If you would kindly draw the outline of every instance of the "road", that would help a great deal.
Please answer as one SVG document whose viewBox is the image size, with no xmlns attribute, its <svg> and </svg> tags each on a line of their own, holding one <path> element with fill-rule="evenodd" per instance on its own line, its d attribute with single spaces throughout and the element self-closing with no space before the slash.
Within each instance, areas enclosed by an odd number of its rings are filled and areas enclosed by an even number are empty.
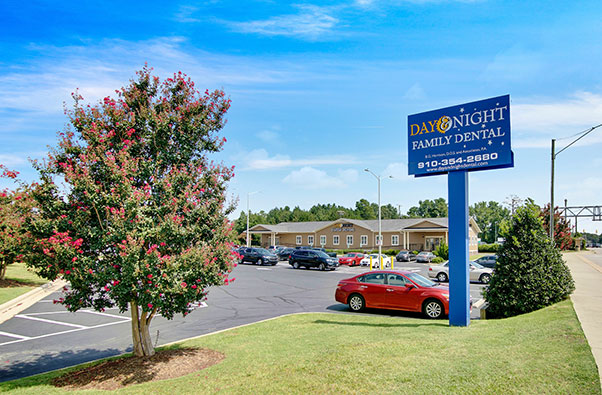
<svg viewBox="0 0 602 395">
<path fill-rule="evenodd" d="M 275 266 L 239 265 L 232 273 L 236 279 L 231 285 L 212 288 L 205 303 L 186 317 L 176 317 L 172 322 L 158 316 L 151 324 L 151 335 L 156 346 L 286 314 L 302 312 L 329 312 L 351 313 L 346 305 L 339 304 L 334 299 L 334 291 L 339 280 L 364 272 L 366 268 L 343 266 L 332 272 L 321 272 L 317 270 L 293 269 L 284 261 Z M 129 313 L 120 314 L 115 308 L 101 313 L 88 310 L 71 313 L 52 301 L 61 295 L 56 292 L 0 325 L 0 381 L 6 381 L 120 354 L 131 351 L 131 331 Z M 426 276 L 427 264 L 396 264 L 395 268 L 415 271 Z M 421 318 L 419 314 L 377 310 L 364 313 L 414 318 Z M 471 293 L 474 298 L 480 298 L 483 285 L 471 284 Z M 472 316 L 477 319 L 479 312 L 473 308 Z"/>
</svg>

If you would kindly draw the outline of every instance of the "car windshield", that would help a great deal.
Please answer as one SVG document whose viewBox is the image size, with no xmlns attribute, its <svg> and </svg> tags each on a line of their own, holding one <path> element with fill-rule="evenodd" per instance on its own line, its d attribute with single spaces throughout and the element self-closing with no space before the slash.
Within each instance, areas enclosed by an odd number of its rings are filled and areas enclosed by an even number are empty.
<svg viewBox="0 0 602 395">
<path fill-rule="evenodd" d="M 344 256 L 346 257 L 355 257 L 355 254 L 353 253 L 349 253 Z"/>
<path fill-rule="evenodd" d="M 418 274 L 414 273 L 408 273 L 404 275 L 420 286 L 425 287 L 433 287 L 438 285 L 438 283 L 436 283 Z"/>
<path fill-rule="evenodd" d="M 329 256 L 324 252 L 317 250 L 319 251 L 315 251 L 317 256 L 323 258 L 330 258 L 330 256 Z"/>
<path fill-rule="evenodd" d="M 475 268 L 479 269 L 483 269 L 484 267 L 478 263 L 474 261 L 470 261 L 470 264 L 474 266 Z"/>
<path fill-rule="evenodd" d="M 257 251 L 258 253 L 263 254 L 269 255 L 273 253 L 267 250 L 263 248 L 258 248 Z"/>
</svg>

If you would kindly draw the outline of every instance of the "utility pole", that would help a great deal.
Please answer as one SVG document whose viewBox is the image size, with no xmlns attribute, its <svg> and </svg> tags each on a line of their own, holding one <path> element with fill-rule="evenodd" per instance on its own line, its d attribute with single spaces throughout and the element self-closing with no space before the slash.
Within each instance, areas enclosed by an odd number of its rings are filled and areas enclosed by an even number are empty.
<svg viewBox="0 0 602 395">
<path fill-rule="evenodd" d="M 550 218 L 549 222 L 550 238 L 553 243 L 554 241 L 554 231 L 555 227 L 554 220 L 554 166 L 555 158 L 562 152 L 590 133 L 594 130 L 602 126 L 602 124 L 599 124 L 581 133 L 579 137 L 578 137 L 556 153 L 555 150 L 555 145 L 556 139 L 551 139 L 551 183 L 550 206 Z"/>
</svg>

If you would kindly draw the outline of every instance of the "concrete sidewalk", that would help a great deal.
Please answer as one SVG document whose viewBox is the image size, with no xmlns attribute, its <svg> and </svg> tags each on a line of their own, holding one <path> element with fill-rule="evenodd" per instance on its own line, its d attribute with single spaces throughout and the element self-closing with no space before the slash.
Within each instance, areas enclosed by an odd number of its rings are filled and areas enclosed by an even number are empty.
<svg viewBox="0 0 602 395">
<path fill-rule="evenodd" d="M 568 253 L 562 254 L 570 269 L 575 282 L 575 291 L 571 296 L 572 301 L 578 318 L 591 349 L 598 368 L 598 372 L 602 375 L 602 265 L 596 263 L 602 262 L 602 253 L 598 253 L 591 251 L 583 251 L 585 252 Z M 602 377 L 601 378 L 601 388 L 602 386 Z"/>
<path fill-rule="evenodd" d="M 0 306 L 0 324 L 8 320 L 17 314 L 36 303 L 36 302 L 53 293 L 63 288 L 67 283 L 63 280 L 56 280 L 53 282 L 47 283 L 1 305 Z"/>
</svg>

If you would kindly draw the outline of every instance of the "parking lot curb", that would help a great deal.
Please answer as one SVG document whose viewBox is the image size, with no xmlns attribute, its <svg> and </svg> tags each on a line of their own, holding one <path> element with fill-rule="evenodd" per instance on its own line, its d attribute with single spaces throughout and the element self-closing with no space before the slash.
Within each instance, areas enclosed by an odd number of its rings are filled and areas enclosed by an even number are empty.
<svg viewBox="0 0 602 395">
<path fill-rule="evenodd" d="M 60 278 L 54 281 L 43 285 L 15 298 L 1 305 L 0 306 L 0 324 L 6 321 L 22 311 L 36 303 L 38 301 L 64 287 L 68 283 Z"/>
</svg>

